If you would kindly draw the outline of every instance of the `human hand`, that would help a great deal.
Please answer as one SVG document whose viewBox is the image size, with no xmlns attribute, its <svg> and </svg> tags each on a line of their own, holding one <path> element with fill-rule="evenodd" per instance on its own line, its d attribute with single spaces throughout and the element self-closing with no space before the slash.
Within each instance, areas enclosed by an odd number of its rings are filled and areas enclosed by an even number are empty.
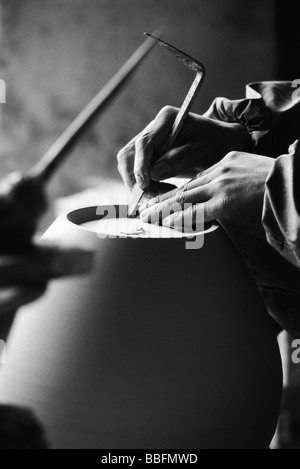
<svg viewBox="0 0 300 469">
<path fill-rule="evenodd" d="M 0 404 L 0 449 L 50 449 L 44 427 L 43 426 L 31 409 L 9 405 Z"/>
<path fill-rule="evenodd" d="M 83 249 L 68 247 L 52 246 L 41 243 L 36 243 L 27 253 L 5 254 L 0 254 L 0 315 L 14 311 L 23 305 L 39 298 L 45 291 L 48 281 L 55 278 L 82 274 L 91 270 L 93 258 L 92 252 Z"/>
<path fill-rule="evenodd" d="M 47 199 L 44 188 L 43 182 L 36 178 L 16 172 L 6 175 L 0 182 L 0 214 L 1 218 L 0 233 L 0 252 L 3 251 L 3 245 L 7 251 L 11 247 L 11 252 L 15 252 L 28 244 L 35 233 L 40 219 L 46 210 L 47 206 Z"/>
<path fill-rule="evenodd" d="M 161 223 L 165 226 L 180 230 L 184 227 L 193 225 L 200 216 L 206 222 L 214 220 L 227 220 L 244 219 L 253 221 L 261 220 L 266 181 L 275 161 L 271 158 L 240 152 L 230 152 L 225 158 L 207 170 L 201 173 L 194 179 L 180 188 L 157 197 L 140 207 L 140 217 L 144 222 L 153 223 Z"/>
<path fill-rule="evenodd" d="M 180 175 L 190 177 L 216 163 L 223 157 L 232 150 L 247 151 L 250 144 L 250 138 L 245 128 L 239 124 L 231 124 L 194 114 L 189 114 L 185 123 L 172 148 L 162 155 L 161 150 L 167 140 L 178 112 L 176 108 L 168 106 L 162 109 L 154 120 L 137 136 L 128 143 L 118 154 L 118 169 L 126 185 L 131 189 L 136 182 L 144 189 L 150 184 L 151 179 L 157 181 Z"/>
</svg>

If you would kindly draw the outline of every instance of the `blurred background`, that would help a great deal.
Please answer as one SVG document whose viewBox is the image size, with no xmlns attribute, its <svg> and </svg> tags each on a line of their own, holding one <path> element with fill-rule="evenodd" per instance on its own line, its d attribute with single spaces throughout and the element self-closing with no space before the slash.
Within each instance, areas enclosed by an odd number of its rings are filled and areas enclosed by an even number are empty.
<svg viewBox="0 0 300 469">
<path fill-rule="evenodd" d="M 207 78 L 194 109 L 197 113 L 205 111 L 214 97 L 243 98 L 246 82 L 273 79 L 276 72 L 275 4 L 273 0 L 242 2 L 237 0 L 8 0 L 1 0 L 1 15 L 0 77 L 7 82 L 7 103 L 1 106 L 0 176 L 15 169 L 27 170 L 37 161 L 72 120 L 144 40 L 143 31 L 152 31 L 160 26 L 164 32 L 164 38 L 204 63 L 207 69 Z M 193 73 L 157 46 L 151 53 L 122 92 L 95 125 L 91 127 L 74 150 L 72 157 L 56 176 L 50 188 L 50 195 L 54 199 L 76 193 L 92 183 L 92 177 L 104 179 L 111 178 L 119 180 L 116 161 L 116 155 L 119 149 L 144 128 L 165 104 L 180 106 L 194 77 Z"/>
<path fill-rule="evenodd" d="M 142 33 L 162 27 L 165 39 L 204 63 L 207 69 L 207 78 L 194 108 L 194 112 L 204 112 L 216 96 L 244 98 L 245 85 L 251 81 L 280 79 L 289 80 L 300 78 L 300 61 L 295 58 L 299 36 L 295 3 L 288 0 L 253 0 L 249 2 L 237 0 L 0 0 L 0 78 L 6 82 L 6 104 L 0 104 L 0 177 L 14 170 L 26 170 L 32 167 L 48 149 L 59 135 L 144 40 Z M 113 189 L 123 195 L 125 191 L 117 171 L 116 156 L 119 149 L 144 128 L 165 104 L 180 106 L 194 77 L 192 73 L 158 46 L 151 53 L 126 86 L 97 122 L 91 126 L 74 150 L 72 155 L 50 184 L 49 195 L 54 204 L 42 222 L 41 229 L 45 228 L 61 210 L 96 202 L 103 202 Z M 286 388 L 280 429 L 276 444 L 278 448 L 300 447 L 299 370 L 286 359 Z M 282 343 L 288 358 L 290 350 L 286 338 Z"/>
</svg>

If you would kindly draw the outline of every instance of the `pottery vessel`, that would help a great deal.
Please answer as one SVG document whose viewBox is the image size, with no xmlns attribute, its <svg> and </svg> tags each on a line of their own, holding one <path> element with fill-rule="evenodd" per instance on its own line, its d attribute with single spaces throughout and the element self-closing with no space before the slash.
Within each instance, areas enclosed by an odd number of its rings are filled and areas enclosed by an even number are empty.
<svg viewBox="0 0 300 469">
<path fill-rule="evenodd" d="M 58 219 L 43 236 L 49 240 L 60 240 L 94 249 L 96 253 L 96 264 L 91 275 L 54 281 L 45 296 L 34 304 L 25 307 L 19 312 L 9 338 L 7 363 L 0 368 L 0 401 L 32 407 L 45 425 L 53 448 L 155 449 L 267 448 L 275 431 L 279 413 L 282 388 L 281 360 L 273 325 L 255 285 L 235 248 L 221 227 L 209 229 L 204 236 L 204 246 L 200 249 L 186 249 L 186 238 L 164 239 L 103 238 L 83 228 L 81 224 L 102 217 L 96 214 L 96 206 L 75 211 Z"/>
</svg>

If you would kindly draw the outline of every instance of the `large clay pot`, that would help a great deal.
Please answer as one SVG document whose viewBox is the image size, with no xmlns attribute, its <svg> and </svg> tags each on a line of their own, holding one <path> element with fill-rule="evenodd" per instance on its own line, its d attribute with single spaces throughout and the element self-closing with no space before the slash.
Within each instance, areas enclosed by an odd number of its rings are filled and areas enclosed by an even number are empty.
<svg viewBox="0 0 300 469">
<path fill-rule="evenodd" d="M 282 381 L 281 360 L 272 324 L 258 292 L 233 245 L 221 228 L 208 232 L 201 250 L 186 249 L 185 239 L 160 239 L 100 238 L 79 225 L 96 217 L 96 207 L 76 211 L 58 219 L 44 236 L 48 239 L 63 239 L 96 249 L 97 260 L 94 272 L 90 276 L 54 281 L 45 297 L 19 313 L 8 346 L 8 363 L 1 368 L 0 402 L 8 402 L 32 407 L 46 426 L 54 448 L 156 449 L 177 448 L 267 448 L 275 431 L 281 399 Z"/>
</svg>

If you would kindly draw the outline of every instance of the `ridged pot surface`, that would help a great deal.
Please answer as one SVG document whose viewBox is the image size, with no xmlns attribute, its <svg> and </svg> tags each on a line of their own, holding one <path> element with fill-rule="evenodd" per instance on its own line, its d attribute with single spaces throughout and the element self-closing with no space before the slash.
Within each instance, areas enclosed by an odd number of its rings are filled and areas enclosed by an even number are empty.
<svg viewBox="0 0 300 469">
<path fill-rule="evenodd" d="M 102 239 L 77 225 L 95 216 L 95 208 L 87 208 L 58 219 L 45 235 L 45 239 L 61 239 L 95 249 L 97 258 L 94 272 L 90 276 L 54 281 L 45 297 L 22 310 L 17 319 L 8 346 L 8 362 L 0 370 L 0 401 L 15 403 L 32 407 L 46 426 L 53 446 L 57 448 L 98 448 L 113 449 L 158 448 L 267 448 L 275 431 L 280 405 L 282 385 L 281 362 L 276 338 L 271 322 L 259 294 L 233 245 L 221 228 L 206 235 L 203 248 L 196 250 L 186 249 L 185 239 Z"/>
</svg>

